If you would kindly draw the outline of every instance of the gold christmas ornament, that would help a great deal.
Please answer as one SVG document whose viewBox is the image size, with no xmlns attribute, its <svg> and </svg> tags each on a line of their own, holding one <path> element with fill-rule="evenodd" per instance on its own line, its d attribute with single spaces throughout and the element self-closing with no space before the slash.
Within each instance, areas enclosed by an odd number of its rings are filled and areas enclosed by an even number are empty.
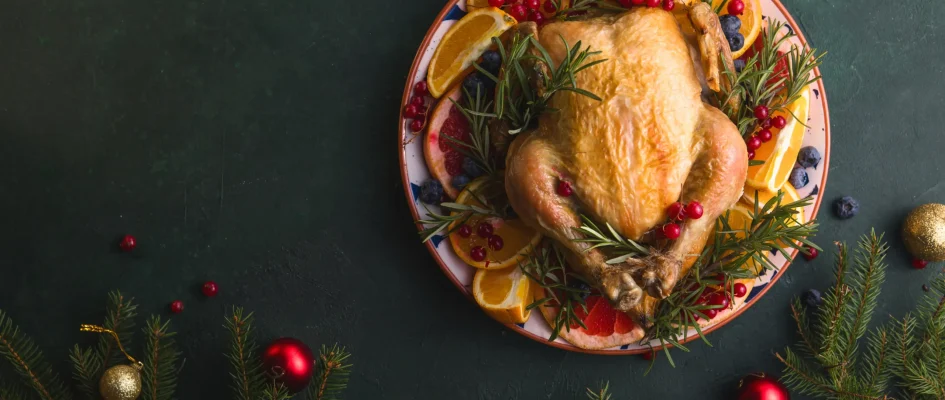
<svg viewBox="0 0 945 400">
<path fill-rule="evenodd" d="M 113 331 L 103 327 L 84 324 L 80 326 L 80 331 L 87 332 L 106 333 L 113 336 L 120 350 L 132 364 L 130 365 L 118 365 L 108 368 L 103 374 L 99 383 L 99 389 L 103 400 L 136 400 L 140 395 L 142 386 L 141 371 L 144 365 L 132 357 L 125 351 L 121 343 L 117 334 Z"/>
<path fill-rule="evenodd" d="M 945 261 L 945 204 L 929 203 L 915 208 L 906 218 L 903 224 L 902 231 L 903 240 L 908 251 L 915 257 L 922 260 L 935 262 L 940 261 Z"/>
</svg>

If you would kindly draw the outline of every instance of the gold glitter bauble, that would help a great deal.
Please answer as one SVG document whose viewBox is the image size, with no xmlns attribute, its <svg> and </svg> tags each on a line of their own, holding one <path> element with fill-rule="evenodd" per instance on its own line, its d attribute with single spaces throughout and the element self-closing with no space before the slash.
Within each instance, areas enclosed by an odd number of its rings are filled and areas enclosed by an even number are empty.
<svg viewBox="0 0 945 400">
<path fill-rule="evenodd" d="M 103 375 L 100 381 L 100 394 L 104 400 L 134 400 L 138 398 L 141 392 L 142 385 L 140 368 L 132 365 L 116 365 L 106 370 Z"/>
<path fill-rule="evenodd" d="M 903 240 L 908 251 L 915 257 L 922 260 L 935 262 L 940 261 L 945 261 L 945 204 L 929 203 L 915 208 L 906 218 L 903 224 L 902 232 Z"/>
</svg>

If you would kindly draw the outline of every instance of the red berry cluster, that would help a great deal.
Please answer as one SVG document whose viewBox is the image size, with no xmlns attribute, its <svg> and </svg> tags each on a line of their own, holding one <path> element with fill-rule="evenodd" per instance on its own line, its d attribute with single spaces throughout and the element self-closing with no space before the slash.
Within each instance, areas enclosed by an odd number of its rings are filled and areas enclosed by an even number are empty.
<svg viewBox="0 0 945 400">
<path fill-rule="evenodd" d="M 756 150 L 763 144 L 773 139 L 773 134 L 770 128 L 782 129 L 786 126 L 787 122 L 785 118 L 779 115 L 769 118 L 769 108 L 763 105 L 755 106 L 753 111 L 755 118 L 759 121 L 760 131 L 750 136 L 746 141 L 749 159 L 754 159 Z"/>
<path fill-rule="evenodd" d="M 648 7 L 653 8 L 662 6 L 663 9 L 667 11 L 672 11 L 675 6 L 675 0 L 618 0 L 619 4 L 625 8 L 630 8 L 634 6 L 646 5 Z"/>
<path fill-rule="evenodd" d="M 731 307 L 732 300 L 731 296 L 733 293 L 735 298 L 741 298 L 747 295 L 747 288 L 744 284 L 739 282 L 731 286 L 726 285 L 726 289 L 712 289 L 706 288 L 699 296 L 696 303 L 697 306 L 709 305 L 715 308 L 700 310 L 709 320 L 713 319 L 723 310 Z M 724 275 L 719 274 L 714 279 L 724 282 Z M 697 321 L 703 317 L 699 314 L 694 312 L 693 317 Z M 694 285 L 692 291 L 698 290 L 698 285 Z"/>
<path fill-rule="evenodd" d="M 547 13 L 553 13 L 557 12 L 557 8 L 552 1 L 545 1 L 543 6 L 541 0 L 488 0 L 491 7 L 503 7 L 507 13 L 518 21 L 531 21 L 540 25 L 547 21 L 541 11 L 542 9 Z"/>
<path fill-rule="evenodd" d="M 487 239 L 487 246 L 494 251 L 500 251 L 504 246 L 504 241 L 501 236 L 494 234 L 494 228 L 492 224 L 488 222 L 482 222 L 477 225 L 476 234 L 482 238 Z M 483 246 L 475 246 L 470 251 L 470 257 L 475 261 L 480 262 L 485 260 L 488 251 Z M 457 233 L 464 238 L 468 238 L 473 234 L 472 229 L 469 225 L 463 224 L 458 228 Z"/>
<path fill-rule="evenodd" d="M 680 202 L 676 202 L 670 205 L 667 209 L 667 213 L 671 221 L 661 227 L 661 232 L 662 236 L 671 240 L 677 239 L 681 234 L 681 228 L 680 223 L 686 219 L 698 219 L 702 217 L 704 212 L 703 208 L 698 201 L 693 201 L 687 204 Z"/>
<path fill-rule="evenodd" d="M 403 115 L 407 119 L 414 119 L 410 122 L 409 127 L 410 131 L 414 132 L 418 132 L 422 130 L 425 124 L 426 113 L 427 111 L 425 98 L 428 93 L 427 85 L 425 81 L 420 81 L 415 84 L 414 88 L 414 94 L 407 105 L 405 106 Z"/>
</svg>

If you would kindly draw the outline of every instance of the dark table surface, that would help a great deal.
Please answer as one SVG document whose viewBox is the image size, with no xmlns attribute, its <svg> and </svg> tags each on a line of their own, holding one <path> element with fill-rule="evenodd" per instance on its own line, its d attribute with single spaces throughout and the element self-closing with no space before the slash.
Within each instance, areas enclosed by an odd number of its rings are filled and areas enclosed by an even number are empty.
<svg viewBox="0 0 945 400">
<path fill-rule="evenodd" d="M 443 399 L 571 398 L 596 381 L 610 380 L 620 398 L 728 398 L 739 377 L 754 371 L 779 371 L 774 355 L 794 340 L 787 302 L 805 289 L 829 286 L 832 256 L 795 264 L 778 284 L 749 311 L 710 337 L 715 346 L 693 343 L 691 353 L 676 352 L 677 368 L 660 361 L 645 378 L 646 362 L 638 357 L 604 357 L 565 352 L 525 339 L 489 319 L 451 285 L 419 242 L 404 199 L 397 159 L 396 121 L 404 80 L 417 47 L 443 0 L 391 1 L 226 1 L 11 0 L 0 17 L 0 306 L 41 344 L 64 378 L 70 374 L 66 353 L 74 344 L 94 341 L 75 329 L 79 323 L 100 321 L 107 291 L 117 289 L 138 298 L 141 314 L 166 314 L 169 301 L 183 299 L 187 310 L 170 317 L 186 358 L 178 398 L 228 398 L 223 315 L 232 303 L 255 311 L 262 340 L 291 335 L 314 345 L 338 341 L 351 348 L 356 366 L 347 397 L 359 399 Z M 900 315 L 911 307 L 938 268 L 913 271 L 896 232 L 903 217 L 915 204 L 945 201 L 945 111 L 945 2 L 930 0 L 892 1 L 784 0 L 814 46 L 829 52 L 822 70 L 830 102 L 833 142 L 826 201 L 848 194 L 861 200 L 861 215 L 841 222 L 825 207 L 818 216 L 823 225 L 816 242 L 853 241 L 872 227 L 889 233 L 891 266 L 877 315 Z M 125 233 L 137 235 L 140 248 L 132 255 L 115 252 L 116 238 Z M 219 283 L 221 295 L 209 300 L 199 295 L 200 284 L 209 278 Z"/>
</svg>

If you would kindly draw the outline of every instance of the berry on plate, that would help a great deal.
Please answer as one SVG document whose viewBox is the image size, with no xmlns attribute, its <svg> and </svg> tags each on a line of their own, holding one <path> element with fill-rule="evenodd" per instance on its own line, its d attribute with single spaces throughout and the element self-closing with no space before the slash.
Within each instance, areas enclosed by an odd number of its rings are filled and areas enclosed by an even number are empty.
<svg viewBox="0 0 945 400">
<path fill-rule="evenodd" d="M 857 200 L 849 196 L 845 196 L 835 201 L 835 212 L 838 217 L 842 219 L 848 219 L 853 217 L 858 214 L 859 208 L 859 204 Z"/>
<path fill-rule="evenodd" d="M 816 168 L 821 160 L 821 156 L 819 152 L 815 147 L 811 146 L 806 146 L 799 151 L 797 159 L 797 163 L 801 166 L 805 168 Z"/>
</svg>

